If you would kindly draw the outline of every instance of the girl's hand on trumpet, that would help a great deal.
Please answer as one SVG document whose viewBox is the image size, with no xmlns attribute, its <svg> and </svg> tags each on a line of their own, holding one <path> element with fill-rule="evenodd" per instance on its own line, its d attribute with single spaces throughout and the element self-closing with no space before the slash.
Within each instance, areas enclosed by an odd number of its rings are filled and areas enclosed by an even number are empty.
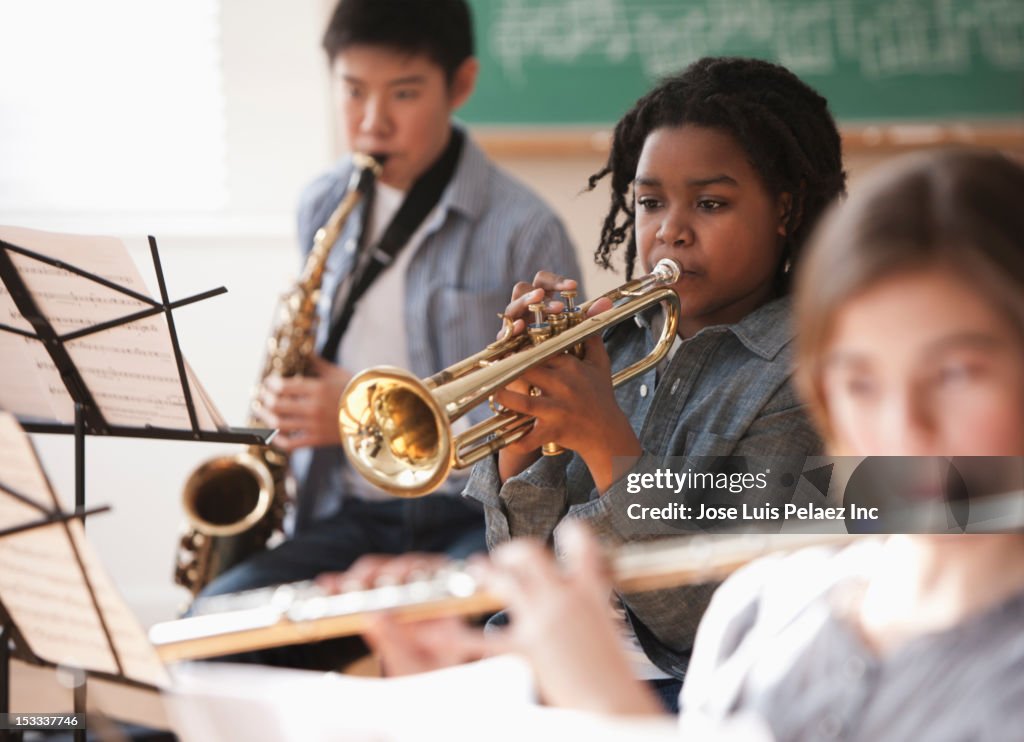
<svg viewBox="0 0 1024 742">
<path fill-rule="evenodd" d="M 529 311 L 529 305 L 542 302 L 546 303 L 550 311 L 562 311 L 565 307 L 564 302 L 551 299 L 555 291 L 577 290 L 577 281 L 546 271 L 539 271 L 535 276 L 532 283 L 520 281 L 513 288 L 511 300 L 503 312 L 503 326 L 496 338 L 504 339 L 524 333 L 532 317 Z M 526 469 L 539 458 L 541 454 L 538 446 L 525 447 L 520 444 L 502 449 L 499 454 L 499 473 L 502 482 Z M 525 382 L 517 381 L 509 385 L 509 389 L 525 394 L 529 394 L 529 386 Z"/>
<path fill-rule="evenodd" d="M 577 281 L 546 271 L 539 271 L 535 276 L 532 283 L 523 281 L 516 283 L 513 288 L 512 297 L 503 314 L 507 318 L 512 322 L 510 336 L 523 334 L 532 317 L 528 308 L 530 304 L 544 302 L 550 312 L 559 312 L 564 310 L 565 306 L 564 302 L 555 298 L 555 292 L 564 291 L 575 291 L 578 285 Z M 504 327 L 498 335 L 499 339 L 507 332 Z"/>
<path fill-rule="evenodd" d="M 506 408 L 534 417 L 534 427 L 520 440 L 499 451 L 499 473 L 503 481 L 523 471 L 539 458 L 541 445 L 551 442 L 578 452 L 587 465 L 599 491 L 604 492 L 643 452 L 627 416 L 618 406 L 611 381 L 610 361 L 599 336 L 595 335 L 584 342 L 584 356 L 581 360 L 570 354 L 560 354 L 528 370 L 515 382 L 495 394 L 495 401 Z M 576 281 L 543 271 L 536 275 L 532 284 L 521 282 L 516 285 L 505 314 L 512 322 L 512 335 L 524 332 L 528 323 L 529 305 L 547 300 L 549 311 L 562 311 L 564 304 L 548 299 L 554 291 L 575 290 Z M 603 299 L 592 304 L 586 315 L 593 316 L 612 307 L 611 300 Z"/>
</svg>

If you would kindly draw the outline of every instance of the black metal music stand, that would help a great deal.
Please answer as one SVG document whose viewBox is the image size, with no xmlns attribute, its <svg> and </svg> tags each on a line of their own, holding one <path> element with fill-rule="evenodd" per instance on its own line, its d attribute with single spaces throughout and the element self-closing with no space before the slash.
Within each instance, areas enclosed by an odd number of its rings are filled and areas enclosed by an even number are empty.
<svg viewBox="0 0 1024 742">
<path fill-rule="evenodd" d="M 267 445 L 277 431 L 268 429 L 230 428 L 213 431 L 201 430 L 174 323 L 173 310 L 226 292 L 226 288 L 220 287 L 173 302 L 169 299 L 155 238 L 149 235 L 148 240 L 160 294 L 158 301 L 82 268 L 26 248 L 0 240 L 0 280 L 4 283 L 21 315 L 31 325 L 33 332 L 0 323 L 0 331 L 12 333 L 41 343 L 52 360 L 74 405 L 75 417 L 73 424 L 26 419 L 18 420 L 27 432 L 70 434 L 74 436 L 75 464 L 75 512 L 67 517 L 84 520 L 89 511 L 85 510 L 85 435 L 91 435 Z M 140 427 L 113 425 L 107 422 L 65 346 L 70 341 L 159 314 L 164 314 L 190 425 L 189 429 L 173 429 L 148 425 Z M 79 276 L 85 280 L 112 290 L 145 304 L 149 308 L 60 335 L 37 303 L 10 255 L 17 254 Z M 6 680 L 6 641 L 0 641 L 0 680 Z M 76 710 L 85 704 L 83 685 L 76 689 Z M 8 634 L 9 624 L 2 635 L 17 641 L 16 634 Z M 84 732 L 75 731 L 75 739 L 85 740 Z"/>
<path fill-rule="evenodd" d="M 274 432 L 267 429 L 231 428 L 215 431 L 204 431 L 199 428 L 190 386 L 187 377 L 174 322 L 173 310 L 192 303 L 226 293 L 226 288 L 220 287 L 173 302 L 169 300 L 155 237 L 149 236 L 148 241 L 161 297 L 158 301 L 81 268 L 25 248 L 0 240 L 0 278 L 7 287 L 18 309 L 35 331 L 30 332 L 0 323 L 0 330 L 16 334 L 40 342 L 55 364 L 73 401 L 81 406 L 74 425 L 33 421 L 21 421 L 27 432 L 48 433 L 76 433 L 79 416 L 87 434 L 96 435 L 259 444 L 267 444 Z M 106 422 L 81 377 L 65 347 L 65 343 L 118 326 L 125 325 L 162 313 L 166 318 L 169 336 L 190 421 L 190 429 L 182 430 L 148 426 L 140 427 L 111 425 Z M 86 280 L 123 294 L 149 307 L 122 317 L 64 334 L 58 334 L 39 307 L 10 257 L 10 253 L 21 255 L 79 276 Z"/>
<path fill-rule="evenodd" d="M 0 278 L 6 286 L 22 316 L 31 324 L 34 333 L 0 323 L 0 330 L 35 340 L 42 344 L 53 361 L 74 404 L 75 424 L 24 419 L 18 420 L 27 432 L 72 434 L 75 438 L 75 508 L 84 508 L 84 457 L 85 435 L 92 435 L 253 444 L 266 445 L 276 432 L 268 429 L 237 428 L 209 431 L 200 429 L 171 310 L 227 292 L 223 286 L 173 302 L 169 300 L 155 238 L 149 235 L 149 244 L 161 297 L 158 301 L 63 261 L 0 240 Z M 82 337 L 137 321 L 158 314 L 165 316 L 190 424 L 190 429 L 174 429 L 151 426 L 136 427 L 108 424 L 64 345 Z M 146 304 L 149 308 L 112 320 L 64 334 L 58 334 L 47 317 L 40 309 L 8 253 L 15 253 L 69 272 Z"/>
</svg>

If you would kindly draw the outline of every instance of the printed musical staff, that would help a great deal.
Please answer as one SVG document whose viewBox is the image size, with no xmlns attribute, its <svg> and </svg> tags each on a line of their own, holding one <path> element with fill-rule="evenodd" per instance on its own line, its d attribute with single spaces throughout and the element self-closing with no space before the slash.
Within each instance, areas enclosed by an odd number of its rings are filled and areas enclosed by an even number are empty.
<svg viewBox="0 0 1024 742">
<path fill-rule="evenodd" d="M 41 659 L 57 664 L 71 662 L 86 669 L 111 673 L 122 671 L 127 678 L 159 686 L 167 683 L 166 673 L 138 623 L 116 591 L 84 536 L 80 522 L 45 525 L 0 538 L 0 598 L 32 652 Z M 30 442 L 11 414 L 0 414 L 0 529 L 38 520 L 57 510 L 58 499 L 50 488 Z M 4 490 L 13 490 L 38 502 L 45 510 L 38 510 Z"/>
<path fill-rule="evenodd" d="M 65 340 L 65 348 L 107 424 L 183 429 L 191 427 L 166 318 L 160 313 Z M 11 252 L 11 259 L 37 306 L 60 336 L 88 329 L 106 322 L 135 315 L 150 306 L 134 296 L 151 296 L 124 243 L 116 238 L 58 234 L 11 227 L 0 227 L 0 240 L 88 271 L 125 289 L 128 293 L 92 281 L 67 269 L 48 264 L 18 252 Z M 54 422 L 69 423 L 74 420 L 74 406 L 65 384 L 46 349 L 39 343 L 16 333 L 0 331 L 0 355 L 6 360 L 0 369 L 0 406 L 23 417 L 38 416 L 40 410 L 49 410 Z M 196 401 L 197 422 L 202 430 L 215 431 L 225 424 L 189 371 L 192 394 Z M 18 330 L 33 331 L 6 288 L 0 283 L 0 322 Z"/>
</svg>

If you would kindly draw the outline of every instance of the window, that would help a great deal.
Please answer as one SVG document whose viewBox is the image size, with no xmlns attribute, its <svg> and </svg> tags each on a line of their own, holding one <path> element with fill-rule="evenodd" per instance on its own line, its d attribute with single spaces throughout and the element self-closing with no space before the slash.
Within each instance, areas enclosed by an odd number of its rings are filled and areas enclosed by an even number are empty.
<svg viewBox="0 0 1024 742">
<path fill-rule="evenodd" d="M 106 211 L 124 213 L 213 212 L 226 205 L 225 111 L 219 42 L 219 1 L 211 0 L 0 0 L 0 177 L 0 213 L 52 214 Z"/>
</svg>

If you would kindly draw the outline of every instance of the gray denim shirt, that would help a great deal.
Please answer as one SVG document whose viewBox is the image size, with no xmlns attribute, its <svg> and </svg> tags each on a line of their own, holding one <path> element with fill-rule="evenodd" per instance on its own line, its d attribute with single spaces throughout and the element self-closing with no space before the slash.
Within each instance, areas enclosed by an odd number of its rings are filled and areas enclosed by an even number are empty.
<svg viewBox="0 0 1024 742">
<path fill-rule="evenodd" d="M 676 470 L 681 460 L 692 460 L 695 469 L 706 465 L 707 457 L 730 456 L 820 455 L 822 446 L 789 382 L 793 364 L 789 299 L 781 298 L 766 304 L 736 324 L 704 328 L 681 345 L 657 379 L 654 369 L 616 388 L 618 405 L 627 413 L 644 451 L 630 472 L 655 472 L 672 456 Z M 584 521 L 608 546 L 645 538 L 627 514 L 629 505 L 664 506 L 663 494 L 651 491 L 628 493 L 625 475 L 600 495 L 581 457 L 571 453 L 541 459 L 527 470 L 501 484 L 495 456 L 476 464 L 464 493 L 484 504 L 490 548 L 515 537 L 534 537 L 550 543 L 559 551 L 559 525 L 569 518 Z M 713 584 L 620 595 L 642 647 L 656 666 L 679 679 L 684 675 L 697 626 L 714 588 Z M 624 322 L 608 332 L 605 338 L 614 371 L 648 354 L 655 341 L 647 318 Z"/>
</svg>

